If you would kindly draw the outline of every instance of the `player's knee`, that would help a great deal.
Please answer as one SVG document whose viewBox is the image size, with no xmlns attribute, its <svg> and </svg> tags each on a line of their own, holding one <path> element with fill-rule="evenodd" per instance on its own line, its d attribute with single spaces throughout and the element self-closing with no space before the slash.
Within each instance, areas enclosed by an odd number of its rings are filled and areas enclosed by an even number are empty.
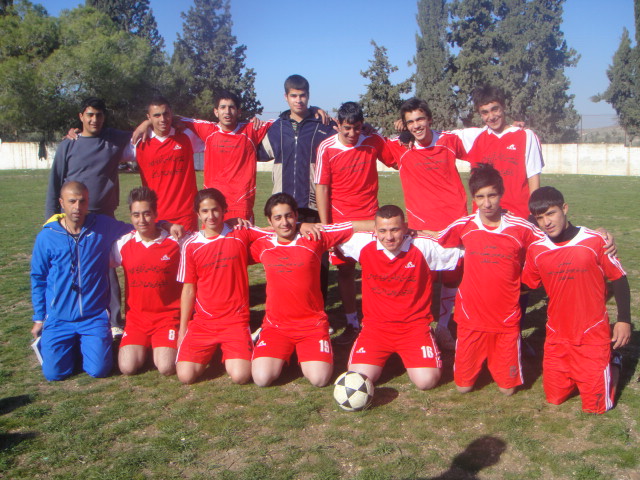
<svg viewBox="0 0 640 480">
<path fill-rule="evenodd" d="M 244 384 L 248 383 L 251 379 L 251 374 L 250 370 L 245 371 L 244 370 L 240 371 L 229 372 L 229 375 L 233 383 L 238 384 Z"/>
<path fill-rule="evenodd" d="M 434 388 L 438 385 L 440 378 L 440 374 L 435 374 L 428 377 L 422 378 L 414 382 L 414 383 L 419 390 L 429 390 Z"/>
<path fill-rule="evenodd" d="M 179 362 L 176 366 L 176 371 L 178 379 L 182 384 L 188 385 L 192 384 L 196 382 L 200 375 L 196 370 L 187 366 L 181 365 Z"/>
<path fill-rule="evenodd" d="M 503 388 L 499 387 L 499 390 L 503 395 L 508 396 L 512 396 L 515 392 L 516 389 L 514 388 Z"/>
<path fill-rule="evenodd" d="M 174 363 L 170 363 L 170 362 L 165 363 L 159 362 L 157 366 L 159 373 L 165 376 L 170 376 L 175 374 L 176 372 L 176 368 Z"/>
<path fill-rule="evenodd" d="M 465 394 L 471 392 L 473 388 L 473 386 L 466 387 L 456 386 L 457 391 L 462 394 Z"/>
<path fill-rule="evenodd" d="M 134 363 L 125 362 L 121 362 L 120 364 L 119 362 L 119 369 L 122 374 L 126 376 L 135 375 L 138 371 L 137 365 L 132 364 Z"/>
<path fill-rule="evenodd" d="M 266 387 L 270 385 L 278 377 L 271 372 L 257 370 L 253 370 L 252 373 L 253 380 L 256 385 L 260 387 Z"/>
<path fill-rule="evenodd" d="M 44 376 L 47 381 L 61 381 L 67 378 L 71 375 L 72 371 L 67 371 L 63 372 L 55 370 L 48 370 L 43 368 L 43 372 Z"/>
<path fill-rule="evenodd" d="M 313 372 L 305 375 L 307 379 L 313 386 L 318 387 L 325 387 L 329 383 L 331 379 L 332 371 L 326 371 L 321 372 Z"/>
</svg>

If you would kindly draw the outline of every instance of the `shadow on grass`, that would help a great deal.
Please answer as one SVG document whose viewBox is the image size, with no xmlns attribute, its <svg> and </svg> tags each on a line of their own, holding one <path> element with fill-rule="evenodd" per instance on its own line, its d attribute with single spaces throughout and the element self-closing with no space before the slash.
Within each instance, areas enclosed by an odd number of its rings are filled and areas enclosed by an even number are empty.
<svg viewBox="0 0 640 480">
<path fill-rule="evenodd" d="M 372 409 L 386 405 L 392 402 L 399 396 L 399 392 L 395 389 L 390 387 L 376 387 L 374 393 L 374 397 L 370 409 Z"/>
<path fill-rule="evenodd" d="M 499 463 L 502 454 L 506 450 L 507 444 L 500 438 L 489 436 L 483 436 L 470 443 L 464 451 L 453 458 L 450 468 L 441 474 L 435 477 L 423 477 L 413 479 L 415 480 L 470 480 L 479 479 L 478 474 L 481 470 Z"/>
<path fill-rule="evenodd" d="M 26 440 L 34 439 L 38 435 L 33 432 L 28 432 L 26 433 L 10 433 L 0 434 L 0 451 L 8 450 L 12 448 Z"/>
<path fill-rule="evenodd" d="M 9 413 L 19 408 L 29 404 L 33 402 L 32 396 L 28 395 L 17 395 L 19 396 L 7 397 L 0 400 L 0 415 L 4 415 Z"/>
<path fill-rule="evenodd" d="M 640 355 L 640 332 L 636 331 L 637 332 L 632 332 L 631 339 L 628 345 L 619 349 L 620 352 L 623 356 L 622 361 L 622 366 L 615 399 L 616 405 L 622 392 L 628 385 L 628 384 L 635 381 L 640 382 L 640 376 L 637 380 L 633 377 L 636 370 Z"/>
</svg>

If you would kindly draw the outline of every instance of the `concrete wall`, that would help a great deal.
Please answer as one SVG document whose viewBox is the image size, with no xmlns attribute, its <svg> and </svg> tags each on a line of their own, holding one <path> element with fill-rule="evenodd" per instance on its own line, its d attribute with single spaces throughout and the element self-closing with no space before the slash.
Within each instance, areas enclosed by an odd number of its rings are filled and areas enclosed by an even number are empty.
<svg viewBox="0 0 640 480">
<path fill-rule="evenodd" d="M 633 176 L 640 176 L 640 147 L 626 147 L 620 144 L 546 144 L 542 146 L 545 165 L 543 173 Z M 57 144 L 47 144 L 47 158 L 38 159 L 39 143 L 8 143 L 0 142 L 0 170 L 17 169 L 50 169 Z M 259 162 L 257 171 L 270 171 L 272 162 Z M 465 162 L 457 161 L 458 167 L 461 172 L 469 171 L 469 165 Z M 201 154 L 195 156 L 196 168 L 201 168 L 202 158 Z M 379 163 L 378 162 L 378 171 L 393 171 Z"/>
</svg>

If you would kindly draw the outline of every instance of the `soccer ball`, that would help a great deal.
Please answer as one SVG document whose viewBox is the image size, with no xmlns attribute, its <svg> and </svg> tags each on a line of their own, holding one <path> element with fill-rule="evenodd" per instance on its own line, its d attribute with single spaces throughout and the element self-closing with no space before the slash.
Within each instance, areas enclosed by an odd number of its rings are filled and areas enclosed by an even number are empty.
<svg viewBox="0 0 640 480">
<path fill-rule="evenodd" d="M 374 390 L 374 385 L 365 375 L 351 371 L 347 371 L 339 376 L 335 382 L 334 394 L 334 398 L 340 407 L 347 411 L 358 411 L 363 410 L 370 406 L 373 398 Z"/>
</svg>

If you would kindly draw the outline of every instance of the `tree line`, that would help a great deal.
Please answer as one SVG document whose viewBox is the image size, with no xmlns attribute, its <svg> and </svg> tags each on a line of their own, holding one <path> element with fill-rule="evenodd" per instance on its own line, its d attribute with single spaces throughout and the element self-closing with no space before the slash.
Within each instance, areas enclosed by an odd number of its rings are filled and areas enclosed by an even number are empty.
<svg viewBox="0 0 640 480">
<path fill-rule="evenodd" d="M 148 0 L 86 0 L 84 6 L 62 12 L 59 17 L 50 17 L 44 7 L 26 0 L 0 0 L 0 137 L 4 140 L 27 139 L 52 139 L 71 126 L 81 99 L 92 94 L 104 98 L 111 109 L 111 125 L 125 129 L 136 123 L 148 97 L 158 92 L 170 98 L 179 112 L 199 118 L 211 118 L 212 98 L 218 89 L 227 89 L 240 94 L 247 118 L 263 112 L 254 87 L 256 72 L 245 65 L 246 49 L 233 34 L 229 0 L 195 0 L 187 12 L 182 13 L 183 26 L 169 58 Z M 418 0 L 416 51 L 413 60 L 416 70 L 412 77 L 394 85 L 389 78 L 397 68 L 389 63 L 386 48 L 372 40 L 373 56 L 362 76 L 368 80 L 367 90 L 360 98 L 369 122 L 389 133 L 403 98 L 412 93 L 428 100 L 433 111 L 434 128 L 445 129 L 481 124 L 471 106 L 472 89 L 488 83 L 502 88 L 507 93 L 507 109 L 512 119 L 522 121 L 537 132 L 544 143 L 576 142 L 578 118 L 564 69 L 576 65 L 580 55 L 567 45 L 561 28 L 564 0 Z M 620 47 L 608 72 L 611 84 L 607 91 L 593 98 L 611 103 L 617 111 L 622 126 L 634 136 L 640 129 L 637 72 L 639 53 L 625 29 Z M 637 17 L 639 0 L 635 0 Z"/>
</svg>

